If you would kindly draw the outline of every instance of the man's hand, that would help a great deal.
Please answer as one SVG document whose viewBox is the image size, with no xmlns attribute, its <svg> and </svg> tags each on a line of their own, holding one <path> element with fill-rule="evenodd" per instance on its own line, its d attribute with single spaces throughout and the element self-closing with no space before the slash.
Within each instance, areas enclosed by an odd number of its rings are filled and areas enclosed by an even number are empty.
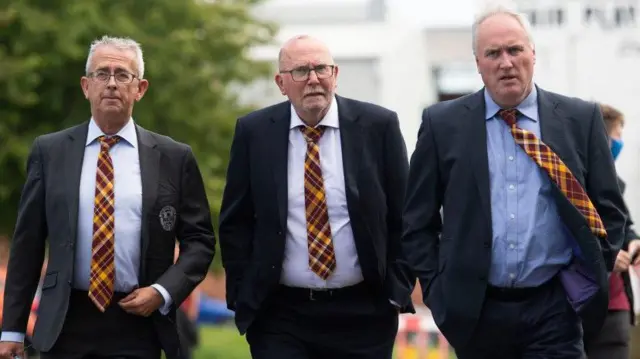
<svg viewBox="0 0 640 359">
<path fill-rule="evenodd" d="M 162 306 L 164 302 L 162 295 L 153 287 L 146 287 L 137 289 L 121 300 L 118 304 L 128 313 L 147 317 Z"/>
<path fill-rule="evenodd" d="M 630 264 L 630 259 L 629 252 L 623 251 L 625 250 L 620 250 L 616 258 L 613 271 L 616 272 L 627 272 Z"/>
<path fill-rule="evenodd" d="M 24 359 L 25 358 L 24 351 L 24 344 L 16 342 L 0 342 L 0 359 L 14 359 L 14 355 Z"/>
<path fill-rule="evenodd" d="M 628 248 L 628 252 L 631 258 L 635 255 L 639 254 L 640 248 L 640 239 L 635 239 L 630 241 Z M 640 264 L 640 256 L 637 256 L 631 265 L 636 265 Z"/>
</svg>

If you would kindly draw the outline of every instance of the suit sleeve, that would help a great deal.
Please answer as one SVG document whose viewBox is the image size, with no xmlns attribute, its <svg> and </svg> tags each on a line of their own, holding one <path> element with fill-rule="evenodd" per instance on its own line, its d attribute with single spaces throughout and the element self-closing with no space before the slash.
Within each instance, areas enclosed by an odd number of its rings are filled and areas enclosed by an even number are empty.
<svg viewBox="0 0 640 359">
<path fill-rule="evenodd" d="M 608 142 L 602 114 L 598 106 L 594 104 L 592 118 L 589 148 L 589 157 L 586 185 L 588 194 L 601 218 L 607 232 L 607 240 L 601 242 L 605 264 L 608 271 L 612 271 L 618 251 L 622 248 L 625 239 L 626 217 L 627 209 L 619 187 L 615 168 Z"/>
<path fill-rule="evenodd" d="M 415 277 L 403 254 L 400 241 L 402 233 L 402 212 L 408 174 L 408 160 L 406 146 L 400 130 L 398 117 L 394 114 L 385 131 L 384 159 L 385 163 L 385 190 L 387 201 L 388 247 L 388 269 L 385 284 L 392 301 L 398 304 L 403 312 L 414 312 L 411 301 L 411 295 L 415 282 Z"/>
<path fill-rule="evenodd" d="M 176 262 L 156 282 L 168 292 L 176 305 L 180 305 L 205 277 L 215 254 L 215 237 L 211 217 L 210 209 L 202 177 L 195 158 L 190 148 L 187 149 L 183 158 L 181 184 L 181 195 L 178 212 L 178 220 L 176 229 L 177 239 L 179 243 L 179 255 Z"/>
<path fill-rule="evenodd" d="M 241 281 L 252 252 L 252 239 L 255 223 L 255 213 L 251 195 L 250 176 L 250 168 L 248 143 L 241 120 L 236 123 L 235 132 L 230 151 L 230 156 L 220 214 L 220 222 L 219 226 L 222 261 L 226 275 L 226 296 L 228 309 L 234 310 Z"/>
<path fill-rule="evenodd" d="M 438 266 L 438 246 L 442 223 L 440 211 L 443 191 L 440 185 L 437 151 L 428 108 L 423 113 L 421 125 L 418 132 L 418 140 L 410 162 L 407 189 L 404 207 L 402 244 L 403 252 L 419 281 L 423 292 L 423 301 L 427 299 L 431 283 L 437 274 Z"/>
<path fill-rule="evenodd" d="M 45 205 L 45 178 L 42 152 L 40 141 L 36 139 L 28 156 L 26 181 L 23 187 L 19 205 L 16 226 L 11 245 L 10 253 L 4 290 L 4 296 L 2 326 L 3 333 L 10 332 L 25 333 L 34 296 L 38 286 L 45 254 L 46 239 L 48 234 Z"/>
</svg>

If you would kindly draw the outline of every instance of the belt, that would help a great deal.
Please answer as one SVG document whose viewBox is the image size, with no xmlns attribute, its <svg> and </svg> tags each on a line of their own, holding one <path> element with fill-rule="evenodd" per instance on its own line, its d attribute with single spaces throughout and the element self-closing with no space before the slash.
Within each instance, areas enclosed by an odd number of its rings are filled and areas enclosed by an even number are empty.
<svg viewBox="0 0 640 359">
<path fill-rule="evenodd" d="M 535 287 L 499 287 L 491 285 L 488 285 L 485 297 L 501 301 L 523 301 L 531 298 L 549 289 L 556 280 L 550 280 L 543 284 Z"/>
<path fill-rule="evenodd" d="M 72 300 L 90 300 L 88 296 L 88 291 L 76 289 L 72 289 L 70 295 Z M 120 301 L 120 300 L 125 298 L 129 293 L 115 291 L 113 294 L 112 298 L 111 303 L 114 303 Z"/>
<path fill-rule="evenodd" d="M 294 300 L 301 301 L 324 301 L 346 297 L 357 297 L 370 295 L 370 290 L 364 282 L 361 282 L 356 285 L 338 288 L 329 288 L 325 289 L 319 288 L 311 288 L 293 287 L 281 285 L 279 289 L 279 294 L 283 297 Z"/>
</svg>

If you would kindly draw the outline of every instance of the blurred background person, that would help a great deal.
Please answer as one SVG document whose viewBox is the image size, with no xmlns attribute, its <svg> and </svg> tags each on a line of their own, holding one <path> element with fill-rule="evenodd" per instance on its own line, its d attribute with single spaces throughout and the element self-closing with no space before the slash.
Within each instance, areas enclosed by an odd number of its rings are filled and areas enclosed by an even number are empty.
<svg viewBox="0 0 640 359">
<path fill-rule="evenodd" d="M 640 236 L 632 229 L 633 221 L 628 217 L 625 233 L 625 241 L 622 249 L 617 256 L 613 272 L 609 278 L 609 304 L 608 313 L 604 325 L 598 335 L 585 342 L 585 350 L 589 359 L 629 359 L 630 327 L 635 324 L 635 315 L 633 309 L 633 296 L 629 273 L 630 265 L 640 263 L 640 259 L 636 256 L 640 247 Z M 621 111 L 607 104 L 600 104 L 614 161 L 618 157 L 623 147 L 622 133 L 625 121 L 624 116 Z M 618 175 L 618 183 L 623 194 L 626 187 L 625 183 Z"/>
</svg>

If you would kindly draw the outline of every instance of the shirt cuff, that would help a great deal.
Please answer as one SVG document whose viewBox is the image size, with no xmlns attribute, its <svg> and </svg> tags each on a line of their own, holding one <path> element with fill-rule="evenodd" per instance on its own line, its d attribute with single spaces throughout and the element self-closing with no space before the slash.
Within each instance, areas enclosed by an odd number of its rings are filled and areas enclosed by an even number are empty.
<svg viewBox="0 0 640 359">
<path fill-rule="evenodd" d="M 0 337 L 0 341 L 5 342 L 12 342 L 23 343 L 24 341 L 25 334 L 24 333 L 14 332 L 2 332 L 2 333 Z"/>
<path fill-rule="evenodd" d="M 164 304 L 158 309 L 159 311 L 162 315 L 166 315 L 169 313 L 172 303 L 173 302 L 171 297 L 167 290 L 165 288 L 158 284 L 153 284 L 152 287 L 158 291 L 160 293 L 164 300 Z"/>
</svg>

